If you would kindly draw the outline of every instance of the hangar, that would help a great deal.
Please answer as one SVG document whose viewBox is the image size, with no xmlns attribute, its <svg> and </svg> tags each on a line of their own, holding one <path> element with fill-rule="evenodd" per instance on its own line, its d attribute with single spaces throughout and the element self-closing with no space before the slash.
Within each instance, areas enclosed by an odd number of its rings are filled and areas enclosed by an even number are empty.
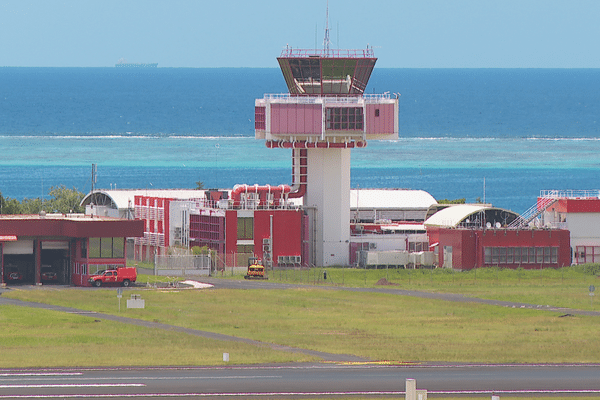
<svg viewBox="0 0 600 400">
<path fill-rule="evenodd" d="M 519 221 L 520 216 L 514 212 L 486 205 L 475 204 L 473 205 L 459 205 L 451 206 L 437 212 L 425 221 L 431 248 L 435 249 L 440 267 L 466 270 L 475 268 L 490 267 L 537 269 L 550 267 L 555 268 L 571 265 L 569 231 L 561 229 L 541 229 L 513 224 Z"/>
<path fill-rule="evenodd" d="M 106 217 L 88 216 L 81 214 L 47 214 L 42 212 L 38 215 L 0 215 L 0 270 L 3 284 L 85 284 L 89 275 L 106 268 L 126 265 L 126 238 L 143 236 L 143 221 L 128 220 Z"/>
</svg>

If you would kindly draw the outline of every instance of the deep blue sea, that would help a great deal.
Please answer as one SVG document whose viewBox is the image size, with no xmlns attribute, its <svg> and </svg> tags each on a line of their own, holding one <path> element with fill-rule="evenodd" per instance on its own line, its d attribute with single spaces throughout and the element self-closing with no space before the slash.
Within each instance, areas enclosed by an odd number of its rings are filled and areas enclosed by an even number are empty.
<svg viewBox="0 0 600 400">
<path fill-rule="evenodd" d="M 0 192 L 5 196 L 20 199 L 46 196 L 51 186 L 63 184 L 87 193 L 91 188 L 91 163 L 98 164 L 97 188 L 193 188 L 199 180 L 207 187 L 229 188 L 238 183 L 278 184 L 291 182 L 290 150 L 268 150 L 262 141 L 254 140 L 254 100 L 266 93 L 286 93 L 286 87 L 279 69 L 225 69 L 165 68 L 127 70 L 112 68 L 0 68 Z M 367 89 L 367 93 L 400 92 L 400 140 L 368 143 L 367 148 L 352 150 L 352 188 L 406 188 L 426 190 L 438 199 L 484 199 L 496 206 L 522 212 L 534 204 L 541 189 L 600 189 L 600 69 L 379 69 L 375 68 Z"/>
</svg>

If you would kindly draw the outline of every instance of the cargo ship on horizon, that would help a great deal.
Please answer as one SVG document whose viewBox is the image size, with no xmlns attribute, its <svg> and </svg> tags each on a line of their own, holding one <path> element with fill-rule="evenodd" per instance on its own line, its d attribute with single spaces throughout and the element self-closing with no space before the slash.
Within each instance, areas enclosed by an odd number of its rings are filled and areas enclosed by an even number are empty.
<svg viewBox="0 0 600 400">
<path fill-rule="evenodd" d="M 144 68 L 156 68 L 158 64 L 159 63 L 128 63 L 125 59 L 121 58 L 115 65 L 115 67 L 119 67 Z"/>
</svg>

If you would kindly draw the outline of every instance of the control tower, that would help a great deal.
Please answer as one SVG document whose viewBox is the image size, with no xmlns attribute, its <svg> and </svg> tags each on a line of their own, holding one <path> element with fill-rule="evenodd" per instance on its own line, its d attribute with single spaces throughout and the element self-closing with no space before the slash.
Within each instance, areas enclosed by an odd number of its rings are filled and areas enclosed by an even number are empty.
<svg viewBox="0 0 600 400">
<path fill-rule="evenodd" d="M 364 93 L 376 61 L 372 48 L 357 50 L 329 49 L 328 42 L 323 50 L 310 50 L 285 48 L 278 59 L 289 93 L 285 94 L 267 94 L 261 99 L 255 100 L 255 138 L 265 140 L 268 148 L 292 148 L 293 184 L 287 198 L 303 198 L 304 206 L 316 210 L 312 216 L 309 229 L 312 239 L 314 262 L 316 266 L 349 265 L 350 219 L 350 169 L 351 149 L 365 147 L 368 140 L 389 140 L 398 138 L 398 96 L 389 93 L 368 95 Z"/>
</svg>

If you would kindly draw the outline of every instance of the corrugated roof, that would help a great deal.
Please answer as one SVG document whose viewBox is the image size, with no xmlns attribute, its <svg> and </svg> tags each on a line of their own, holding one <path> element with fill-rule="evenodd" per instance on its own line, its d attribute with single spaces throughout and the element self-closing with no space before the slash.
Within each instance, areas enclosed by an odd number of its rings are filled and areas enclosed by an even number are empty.
<svg viewBox="0 0 600 400">
<path fill-rule="evenodd" d="M 422 190 L 394 189 L 352 189 L 350 192 L 350 207 L 355 210 L 357 206 L 361 209 L 376 209 L 380 210 L 389 209 L 426 209 L 433 204 L 437 204 L 436 200 L 428 193 Z M 205 189 L 201 190 L 189 189 L 116 189 L 114 190 L 95 190 L 95 192 L 106 196 L 111 199 L 118 209 L 125 209 L 134 204 L 134 197 L 137 195 L 164 198 L 173 198 L 182 200 L 204 198 Z M 86 195 L 81 204 L 89 204 L 91 193 Z M 294 204 L 302 205 L 302 199 L 293 199 Z"/>
<path fill-rule="evenodd" d="M 116 190 L 97 190 L 93 193 L 99 193 L 108 197 L 115 203 L 118 209 L 127 209 L 129 205 L 133 206 L 135 204 L 134 199 L 136 195 L 163 198 L 186 199 L 191 199 L 204 198 L 205 190 L 185 189 L 118 189 Z M 81 204 L 88 204 L 91 193 L 82 200 Z"/>
<path fill-rule="evenodd" d="M 462 204 L 460 205 L 454 205 L 441 210 L 432 215 L 430 218 L 425 221 L 424 225 L 427 227 L 455 227 L 469 216 L 487 209 L 492 209 L 492 207 L 488 205 L 482 205 Z"/>
<path fill-rule="evenodd" d="M 428 193 L 422 190 L 396 189 L 352 189 L 350 192 L 350 209 L 358 209 L 375 209 L 379 210 L 388 209 L 426 209 L 433 204 L 437 204 L 437 201 Z"/>
</svg>

